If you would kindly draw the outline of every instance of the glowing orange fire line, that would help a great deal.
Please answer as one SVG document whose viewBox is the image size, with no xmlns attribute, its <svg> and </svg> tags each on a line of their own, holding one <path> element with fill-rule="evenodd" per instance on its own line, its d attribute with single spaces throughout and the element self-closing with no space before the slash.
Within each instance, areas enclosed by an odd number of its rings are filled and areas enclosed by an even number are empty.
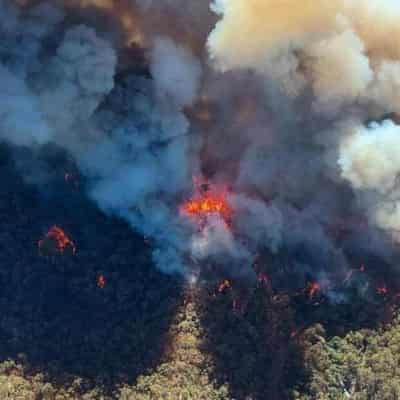
<svg viewBox="0 0 400 400">
<path fill-rule="evenodd" d="M 208 215 L 218 214 L 229 227 L 233 211 L 227 199 L 226 193 L 222 192 L 215 193 L 213 190 L 208 190 L 202 193 L 198 192 L 190 199 L 182 205 L 181 210 L 187 216 L 197 219 L 201 224 Z"/>
<path fill-rule="evenodd" d="M 72 240 L 68 237 L 62 229 L 56 226 L 53 226 L 46 235 L 46 239 L 53 240 L 58 250 L 62 253 L 64 252 L 67 247 L 71 248 L 74 255 L 76 253 L 76 249 L 75 245 Z M 44 244 L 45 239 L 41 239 L 38 243 L 39 250 L 41 250 Z"/>
<path fill-rule="evenodd" d="M 203 215 L 207 214 L 216 213 L 220 214 L 225 217 L 229 217 L 231 214 L 231 209 L 224 198 L 215 196 L 216 195 L 208 194 L 204 197 L 200 198 L 191 200 L 184 204 L 183 208 L 188 214 L 197 215 Z"/>
</svg>

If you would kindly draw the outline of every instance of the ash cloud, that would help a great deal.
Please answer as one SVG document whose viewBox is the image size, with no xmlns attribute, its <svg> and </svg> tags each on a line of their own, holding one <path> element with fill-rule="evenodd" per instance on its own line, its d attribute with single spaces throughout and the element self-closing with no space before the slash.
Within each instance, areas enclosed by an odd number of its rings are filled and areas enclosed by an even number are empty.
<svg viewBox="0 0 400 400">
<path fill-rule="evenodd" d="M 334 282 L 343 278 L 349 265 L 348 254 L 374 243 L 369 251 L 394 263 L 400 229 L 398 176 L 400 169 L 395 153 L 400 135 L 397 120 L 400 78 L 399 26 L 400 6 L 392 0 L 344 0 L 295 2 L 231 0 L 208 1 L 140 1 L 84 0 L 23 2 L 0 0 L 0 139 L 38 153 L 47 144 L 57 145 L 71 155 L 87 180 L 87 193 L 105 212 L 125 218 L 135 230 L 152 239 L 154 262 L 163 272 L 189 274 L 207 264 L 233 276 L 254 280 L 253 263 L 259 255 L 269 254 L 279 260 L 283 253 L 291 257 L 284 267 L 287 282 L 292 276 Z M 203 218 L 201 226 L 180 212 L 180 205 L 193 195 L 193 177 L 201 177 L 211 185 L 228 185 L 226 199 L 234 213 L 229 227 L 218 212 Z M 133 45 L 142 50 L 147 64 L 148 76 L 136 74 L 133 58 L 121 69 L 122 60 Z M 395 248 L 389 251 L 388 238 L 395 241 Z M 361 228 L 361 216 L 367 218 L 366 228 Z M 107 17 L 114 23 L 102 23 Z"/>
</svg>

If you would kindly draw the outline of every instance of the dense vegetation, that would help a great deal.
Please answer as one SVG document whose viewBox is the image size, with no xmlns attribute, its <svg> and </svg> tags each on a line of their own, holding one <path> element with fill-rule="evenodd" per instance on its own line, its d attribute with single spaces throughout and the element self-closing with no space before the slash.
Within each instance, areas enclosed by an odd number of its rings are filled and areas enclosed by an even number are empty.
<svg viewBox="0 0 400 400">
<path fill-rule="evenodd" d="M 204 334 L 201 327 L 195 304 L 189 301 L 184 304 L 178 311 L 169 331 L 164 359 L 156 369 L 148 374 L 139 377 L 135 385 L 124 384 L 117 388 L 112 393 L 106 394 L 100 387 L 88 389 L 82 379 L 75 377 L 67 384 L 61 385 L 48 382 L 44 373 L 30 374 L 23 366 L 23 360 L 19 363 L 9 360 L 0 364 L 0 399 L 5 400 L 39 400 L 96 400 L 114 398 L 121 400 L 148 400 L 157 399 L 174 400 L 178 399 L 185 400 L 197 399 L 202 400 L 228 400 L 228 390 L 226 386 L 217 387 L 216 383 L 212 380 L 213 370 L 213 364 L 212 357 L 207 355 L 200 350 Z"/>
<path fill-rule="evenodd" d="M 52 149 L 46 152 L 55 156 L 42 162 L 52 164 L 49 187 L 41 191 L 23 181 L 7 149 L 3 145 L 0 149 L 1 154 L 0 219 L 2 227 L 0 235 L 0 361 L 13 360 L 22 368 L 26 377 L 35 377 L 39 373 L 44 375 L 43 379 L 57 386 L 67 385 L 79 378 L 85 392 L 94 387 L 108 395 L 117 384 L 128 383 L 133 384 L 138 374 L 159 364 L 170 324 L 181 301 L 181 284 L 178 279 L 163 274 L 152 267 L 149 246 L 140 236 L 135 235 L 127 224 L 102 214 L 79 187 L 83 183 L 66 181 L 64 177 L 65 173 L 74 171 L 66 158 Z M 38 243 L 53 225 L 59 225 L 75 243 L 77 250 L 75 255 L 68 253 L 52 255 L 38 250 Z M 100 275 L 106 280 L 103 288 L 98 285 Z"/>
<path fill-rule="evenodd" d="M 393 323 L 385 328 L 374 330 L 363 330 L 351 332 L 342 338 L 336 337 L 329 339 L 325 338 L 325 331 L 321 325 L 316 325 L 305 332 L 305 364 L 306 370 L 309 375 L 309 381 L 305 390 L 306 394 L 295 393 L 294 398 L 298 400 L 344 400 L 348 399 L 359 400 L 396 400 L 400 398 L 400 320 L 398 317 Z"/>
<path fill-rule="evenodd" d="M 0 220 L 2 224 L 0 250 L 0 400 L 243 400 L 374 400 L 400 399 L 400 319 L 385 328 L 373 327 L 384 314 L 385 301 L 379 296 L 370 303 L 356 298 L 345 304 L 332 304 L 315 299 L 311 301 L 302 292 L 291 296 L 274 292 L 268 281 L 242 287 L 236 282 L 222 291 L 218 290 L 218 279 L 203 286 L 184 288 L 180 279 L 162 274 L 151 265 L 150 244 L 120 221 L 100 213 L 81 188 L 82 182 L 67 159 L 52 149 L 54 157 L 42 159 L 53 171 L 48 189 L 40 191 L 22 180 L 8 149 L 3 146 L 1 152 Z M 38 251 L 38 242 L 54 224 L 62 227 L 77 247 L 77 253 L 51 254 Z M 73 179 L 65 180 L 65 171 L 72 172 Z"/>
<path fill-rule="evenodd" d="M 212 357 L 202 350 L 205 334 L 200 321 L 196 303 L 189 300 L 178 313 L 170 332 L 171 340 L 166 360 L 151 374 L 139 377 L 137 383 L 134 387 L 125 386 L 120 393 L 120 400 L 148 400 L 157 399 L 174 400 L 178 399 L 185 400 L 197 399 L 202 400 L 223 400 L 228 398 L 228 388 L 224 385 L 218 386 L 212 378 L 215 372 L 215 365 Z"/>
</svg>

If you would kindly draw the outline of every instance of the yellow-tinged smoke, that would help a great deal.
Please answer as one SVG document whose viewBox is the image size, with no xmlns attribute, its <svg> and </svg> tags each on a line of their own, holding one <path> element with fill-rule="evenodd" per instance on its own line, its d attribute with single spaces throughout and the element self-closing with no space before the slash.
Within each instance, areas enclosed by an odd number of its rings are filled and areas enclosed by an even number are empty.
<svg viewBox="0 0 400 400">
<path fill-rule="evenodd" d="M 400 58 L 400 28 L 398 21 L 400 14 L 400 2 L 393 0 L 233 0 L 215 0 L 212 7 L 216 13 L 221 14 L 221 19 L 209 37 L 208 45 L 212 57 L 220 69 L 253 68 L 261 72 L 265 67 L 266 58 L 282 47 L 292 46 L 301 50 L 311 41 L 328 36 L 338 30 L 343 23 L 343 18 L 347 20 L 357 34 L 365 44 L 367 53 L 373 53 L 381 57 Z"/>
<path fill-rule="evenodd" d="M 209 48 L 218 65 L 223 69 L 232 69 L 238 67 L 253 67 L 257 69 L 263 64 L 268 53 L 278 45 L 288 42 L 301 43 L 307 35 L 321 32 L 334 26 L 334 16 L 339 9 L 339 0 L 324 1 L 310 0 L 299 1 L 293 0 L 226 0 L 215 3 L 213 7 L 215 11 L 222 14 L 222 18 L 209 37 Z"/>
<path fill-rule="evenodd" d="M 195 54 L 200 55 L 203 51 L 206 39 L 215 17 L 210 11 L 208 5 L 208 0 L 204 3 L 195 7 L 197 0 L 188 0 L 186 5 L 185 0 L 169 1 L 119 0 L 63 0 L 66 6 L 74 8 L 94 8 L 105 12 L 113 16 L 124 35 L 125 39 L 123 45 L 127 47 L 133 45 L 143 48 L 151 48 L 155 37 L 162 36 L 168 36 L 185 47 L 190 49 Z M 203 16 L 204 21 L 198 21 Z M 198 11 L 200 15 L 195 12 Z M 181 7 L 178 6 L 182 3 Z"/>
<path fill-rule="evenodd" d="M 124 45 L 128 46 L 132 44 L 142 47 L 146 47 L 144 29 L 140 12 L 133 2 L 126 0 L 64 0 L 64 2 L 67 7 L 78 8 L 89 8 L 91 7 L 106 12 L 114 17 L 124 34 Z"/>
<path fill-rule="evenodd" d="M 93 6 L 98 8 L 107 9 L 112 9 L 114 5 L 114 4 L 113 0 L 80 0 L 80 4 L 82 7 L 86 7 Z"/>
</svg>

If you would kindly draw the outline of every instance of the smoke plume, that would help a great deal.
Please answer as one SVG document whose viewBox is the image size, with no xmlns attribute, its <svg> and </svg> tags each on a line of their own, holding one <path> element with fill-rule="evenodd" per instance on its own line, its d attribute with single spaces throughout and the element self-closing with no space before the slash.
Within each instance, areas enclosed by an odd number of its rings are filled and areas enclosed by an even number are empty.
<svg viewBox="0 0 400 400">
<path fill-rule="evenodd" d="M 24 1 L 0 0 L 0 138 L 16 148 L 29 148 L 34 155 L 47 150 L 46 143 L 58 146 L 72 157 L 86 179 L 88 194 L 104 212 L 126 219 L 133 229 L 152 240 L 154 264 L 164 272 L 197 275 L 203 268 L 247 280 L 255 279 L 254 264 L 259 255 L 285 261 L 285 280 L 295 275 L 300 287 L 309 276 L 331 287 L 346 274 L 352 254 L 365 250 L 394 264 L 400 237 L 399 185 L 400 163 L 395 151 L 400 143 L 400 128 L 396 122 L 400 101 L 400 5 L 395 0 L 308 0 L 304 1 L 250 0 L 181 1 L 105 0 Z M 146 72 L 138 71 L 139 53 L 146 63 Z M 345 223 L 345 235 L 337 233 Z"/>
</svg>

